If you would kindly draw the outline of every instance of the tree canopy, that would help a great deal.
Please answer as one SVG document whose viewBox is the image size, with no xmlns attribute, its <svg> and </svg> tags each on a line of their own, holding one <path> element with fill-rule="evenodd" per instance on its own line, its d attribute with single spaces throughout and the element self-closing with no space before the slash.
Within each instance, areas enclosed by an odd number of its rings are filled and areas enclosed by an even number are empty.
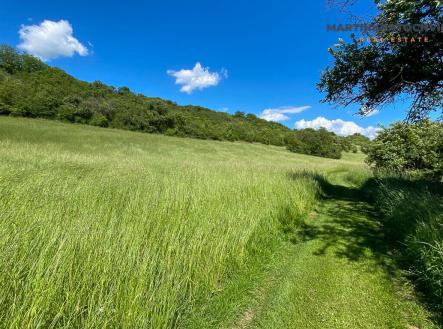
<svg viewBox="0 0 443 329">
<path fill-rule="evenodd" d="M 126 86 L 116 88 L 97 81 L 90 83 L 79 81 L 61 70 L 47 65 L 36 58 L 29 55 L 20 53 L 8 46 L 0 46 L 0 114 L 5 115 L 52 119 L 77 123 L 147 132 L 206 139 L 256 142 L 283 146 L 286 135 L 292 130 L 278 123 L 266 121 L 250 114 L 238 113 L 234 115 L 214 111 L 198 106 L 180 106 L 173 102 L 154 97 L 149 97 L 131 92 Z"/>
<path fill-rule="evenodd" d="M 374 141 L 369 147 L 367 161 L 374 169 L 402 174 L 408 174 L 414 176 L 432 179 L 439 182 L 443 176 L 443 124 L 427 120 L 413 124 L 409 124 L 398 122 L 389 127 L 382 130 Z"/>
<path fill-rule="evenodd" d="M 360 114 L 366 114 L 378 107 L 394 101 L 397 97 L 406 96 L 411 97 L 412 104 L 407 117 L 408 121 L 417 121 L 425 119 L 433 111 L 442 111 L 443 93 L 443 33 L 440 27 L 443 22 L 443 9 L 442 2 L 438 0 L 418 0 L 384 1 L 376 0 L 379 12 L 371 23 L 386 27 L 402 24 L 407 27 L 399 33 L 396 29 L 377 29 L 368 34 L 363 41 L 356 36 L 352 36 L 352 42 L 346 43 L 342 40 L 329 50 L 333 57 L 334 62 L 333 67 L 327 67 L 318 85 L 319 90 L 326 93 L 324 101 L 346 106 L 354 103 L 360 105 Z M 418 24 L 425 24 L 429 27 L 428 31 L 417 32 Z M 366 42 L 366 37 L 371 37 L 370 42 Z"/>
<path fill-rule="evenodd" d="M 281 124 L 264 120 L 252 114 L 239 111 L 232 115 L 222 112 L 216 112 L 200 106 L 180 106 L 173 102 L 159 98 L 134 93 L 126 86 L 116 88 L 97 81 L 90 83 L 78 80 L 57 68 L 49 66 L 32 56 L 18 52 L 9 46 L 0 46 L 0 115 L 53 119 L 68 122 L 115 128 L 152 133 L 158 133 L 175 136 L 217 140 L 256 142 L 284 147 L 290 139 L 299 138 L 304 147 L 296 149 L 291 147 L 292 151 L 320 156 L 339 158 L 343 149 L 349 151 L 349 143 L 345 143 L 345 139 L 325 131 L 296 132 Z M 322 137 L 334 143 L 321 142 Z M 326 149 L 333 146 L 333 153 Z"/>
<path fill-rule="evenodd" d="M 287 148 L 293 152 L 336 159 L 341 158 L 341 153 L 344 149 L 348 151 L 348 144 L 344 142 L 346 139 L 341 139 L 333 133 L 323 128 L 316 130 L 309 128 L 302 130 L 294 131 L 294 133 L 287 138 Z"/>
</svg>

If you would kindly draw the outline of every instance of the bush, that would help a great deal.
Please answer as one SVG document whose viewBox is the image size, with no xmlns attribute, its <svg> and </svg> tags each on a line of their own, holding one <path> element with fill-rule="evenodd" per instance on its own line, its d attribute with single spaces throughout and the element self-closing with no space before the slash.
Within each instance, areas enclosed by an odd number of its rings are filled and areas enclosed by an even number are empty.
<svg viewBox="0 0 443 329">
<path fill-rule="evenodd" d="M 9 114 L 14 111 L 14 107 L 13 109 L 10 105 L 3 103 L 0 101 L 0 115 Z"/>
<path fill-rule="evenodd" d="M 64 121 L 75 122 L 75 114 L 77 109 L 74 105 L 68 104 L 63 104 L 58 108 L 57 113 L 57 119 Z"/>
<path fill-rule="evenodd" d="M 107 118 L 104 115 L 100 114 L 94 114 L 91 119 L 89 123 L 90 125 L 102 127 L 107 127 L 109 123 L 108 122 Z"/>
<path fill-rule="evenodd" d="M 9 46 L 0 46 L 0 68 L 7 72 L 8 73 L 12 74 L 22 70 L 22 58 L 15 50 L 15 49 Z"/>
<path fill-rule="evenodd" d="M 292 152 L 305 154 L 329 158 L 337 159 L 341 158 L 342 146 L 341 142 L 335 134 L 330 132 L 323 128 L 316 130 L 308 128 L 308 129 L 294 131 L 293 135 L 289 136 L 286 141 L 287 149 Z"/>
<path fill-rule="evenodd" d="M 442 123 L 427 121 L 414 124 L 396 123 L 390 127 L 384 129 L 367 149 L 368 156 L 367 161 L 376 171 L 388 171 L 400 174 L 406 174 L 438 181 L 441 180 L 443 173 L 443 127 Z"/>
<path fill-rule="evenodd" d="M 15 117 L 22 117 L 26 116 L 26 112 L 23 109 L 15 107 L 10 107 L 8 108 L 9 114 L 10 116 Z"/>
<path fill-rule="evenodd" d="M 296 153 L 304 153 L 305 151 L 305 145 L 297 138 L 295 134 L 294 135 L 287 138 L 286 142 L 286 146 L 289 151 Z"/>
</svg>

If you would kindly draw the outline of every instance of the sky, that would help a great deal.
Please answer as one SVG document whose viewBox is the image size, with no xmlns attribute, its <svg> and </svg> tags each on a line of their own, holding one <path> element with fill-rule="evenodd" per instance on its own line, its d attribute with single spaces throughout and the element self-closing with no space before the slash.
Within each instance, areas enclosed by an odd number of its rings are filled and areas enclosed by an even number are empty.
<svg viewBox="0 0 443 329">
<path fill-rule="evenodd" d="M 98 80 L 116 87 L 126 86 L 136 93 L 172 100 L 182 105 L 191 104 L 231 113 L 242 111 L 284 124 L 291 128 L 323 127 L 342 135 L 358 132 L 373 137 L 379 124 L 385 125 L 405 117 L 405 106 L 401 103 L 378 109 L 371 116 L 363 118 L 357 115 L 358 107 L 339 108 L 334 105 L 320 102 L 324 96 L 316 88 L 321 73 L 332 61 L 327 49 L 337 42 L 338 38 L 349 40 L 349 33 L 326 32 L 326 25 L 349 22 L 348 16 L 333 8 L 328 7 L 324 0 L 298 1 L 245 1 L 241 0 L 205 1 L 100 1 L 53 1 L 3 0 L 0 9 L 0 43 L 10 45 L 41 58 L 49 64 L 63 69 L 77 78 L 86 81 Z M 374 9 L 372 0 L 362 0 L 355 10 L 369 18 Z"/>
</svg>

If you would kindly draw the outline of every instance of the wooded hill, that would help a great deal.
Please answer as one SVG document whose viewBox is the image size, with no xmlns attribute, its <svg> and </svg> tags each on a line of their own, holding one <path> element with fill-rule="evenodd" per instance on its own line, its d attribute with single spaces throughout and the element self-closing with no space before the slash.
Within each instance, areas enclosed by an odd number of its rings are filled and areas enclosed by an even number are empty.
<svg viewBox="0 0 443 329">
<path fill-rule="evenodd" d="M 227 113 L 214 111 L 198 106 L 180 106 L 173 102 L 155 97 L 149 97 L 131 92 L 129 88 L 109 86 L 99 81 L 90 83 L 78 80 L 62 70 L 48 65 L 33 56 L 21 53 L 8 46 L 0 46 L 0 114 L 4 115 L 52 119 L 76 123 L 144 132 L 205 139 L 235 141 L 256 142 L 280 146 L 294 145 L 293 139 L 297 139 L 297 147 L 288 147 L 295 152 L 336 158 L 340 157 L 341 150 L 351 147 L 347 142 L 331 133 L 308 131 L 309 138 L 298 138 L 303 134 L 297 133 L 282 124 L 267 121 L 259 118 L 253 114 L 238 112 L 233 115 Z M 315 145 L 321 145 L 323 150 L 319 151 Z M 325 153 L 324 148 L 332 151 Z M 328 134 L 328 140 L 323 139 Z"/>
</svg>

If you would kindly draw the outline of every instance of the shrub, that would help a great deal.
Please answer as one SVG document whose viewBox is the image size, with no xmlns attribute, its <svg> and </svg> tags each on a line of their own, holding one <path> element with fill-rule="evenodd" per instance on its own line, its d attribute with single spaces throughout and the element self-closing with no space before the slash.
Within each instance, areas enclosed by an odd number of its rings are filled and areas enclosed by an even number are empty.
<svg viewBox="0 0 443 329">
<path fill-rule="evenodd" d="M 92 117 L 89 123 L 91 125 L 102 127 L 107 127 L 109 123 L 108 122 L 107 118 L 103 115 L 101 114 L 97 114 L 95 113 Z"/>
<path fill-rule="evenodd" d="M 9 105 L 4 103 L 3 104 L 0 100 L 0 115 L 5 114 L 9 114 L 13 111 L 15 110 Z"/>
<path fill-rule="evenodd" d="M 294 134 L 287 138 L 286 143 L 288 150 L 293 152 L 336 159 L 341 158 L 341 154 L 342 148 L 341 143 L 337 136 L 323 128 L 316 130 L 308 128 L 308 129 L 294 131 Z"/>
<path fill-rule="evenodd" d="M 22 70 L 22 58 L 15 50 L 15 49 L 9 46 L 0 46 L 0 68 L 1 68 L 8 73 L 12 74 Z"/>
<path fill-rule="evenodd" d="M 305 152 L 305 145 L 294 135 L 289 137 L 288 137 L 286 141 L 286 146 L 289 151 L 296 153 L 301 153 Z"/>
<path fill-rule="evenodd" d="M 22 117 L 26 116 L 26 112 L 21 108 L 8 106 L 7 109 L 9 111 L 9 115 L 13 117 Z"/>
<path fill-rule="evenodd" d="M 414 124 L 400 123 L 395 123 L 390 127 L 384 129 L 367 149 L 368 156 L 367 161 L 375 170 L 388 171 L 403 174 L 407 174 L 439 181 L 442 177 L 443 171 L 443 127 L 442 123 L 427 121 Z"/>
<path fill-rule="evenodd" d="M 64 121 L 75 122 L 75 116 L 77 108 L 73 105 L 69 104 L 63 104 L 58 108 L 57 113 L 57 119 Z"/>
</svg>

